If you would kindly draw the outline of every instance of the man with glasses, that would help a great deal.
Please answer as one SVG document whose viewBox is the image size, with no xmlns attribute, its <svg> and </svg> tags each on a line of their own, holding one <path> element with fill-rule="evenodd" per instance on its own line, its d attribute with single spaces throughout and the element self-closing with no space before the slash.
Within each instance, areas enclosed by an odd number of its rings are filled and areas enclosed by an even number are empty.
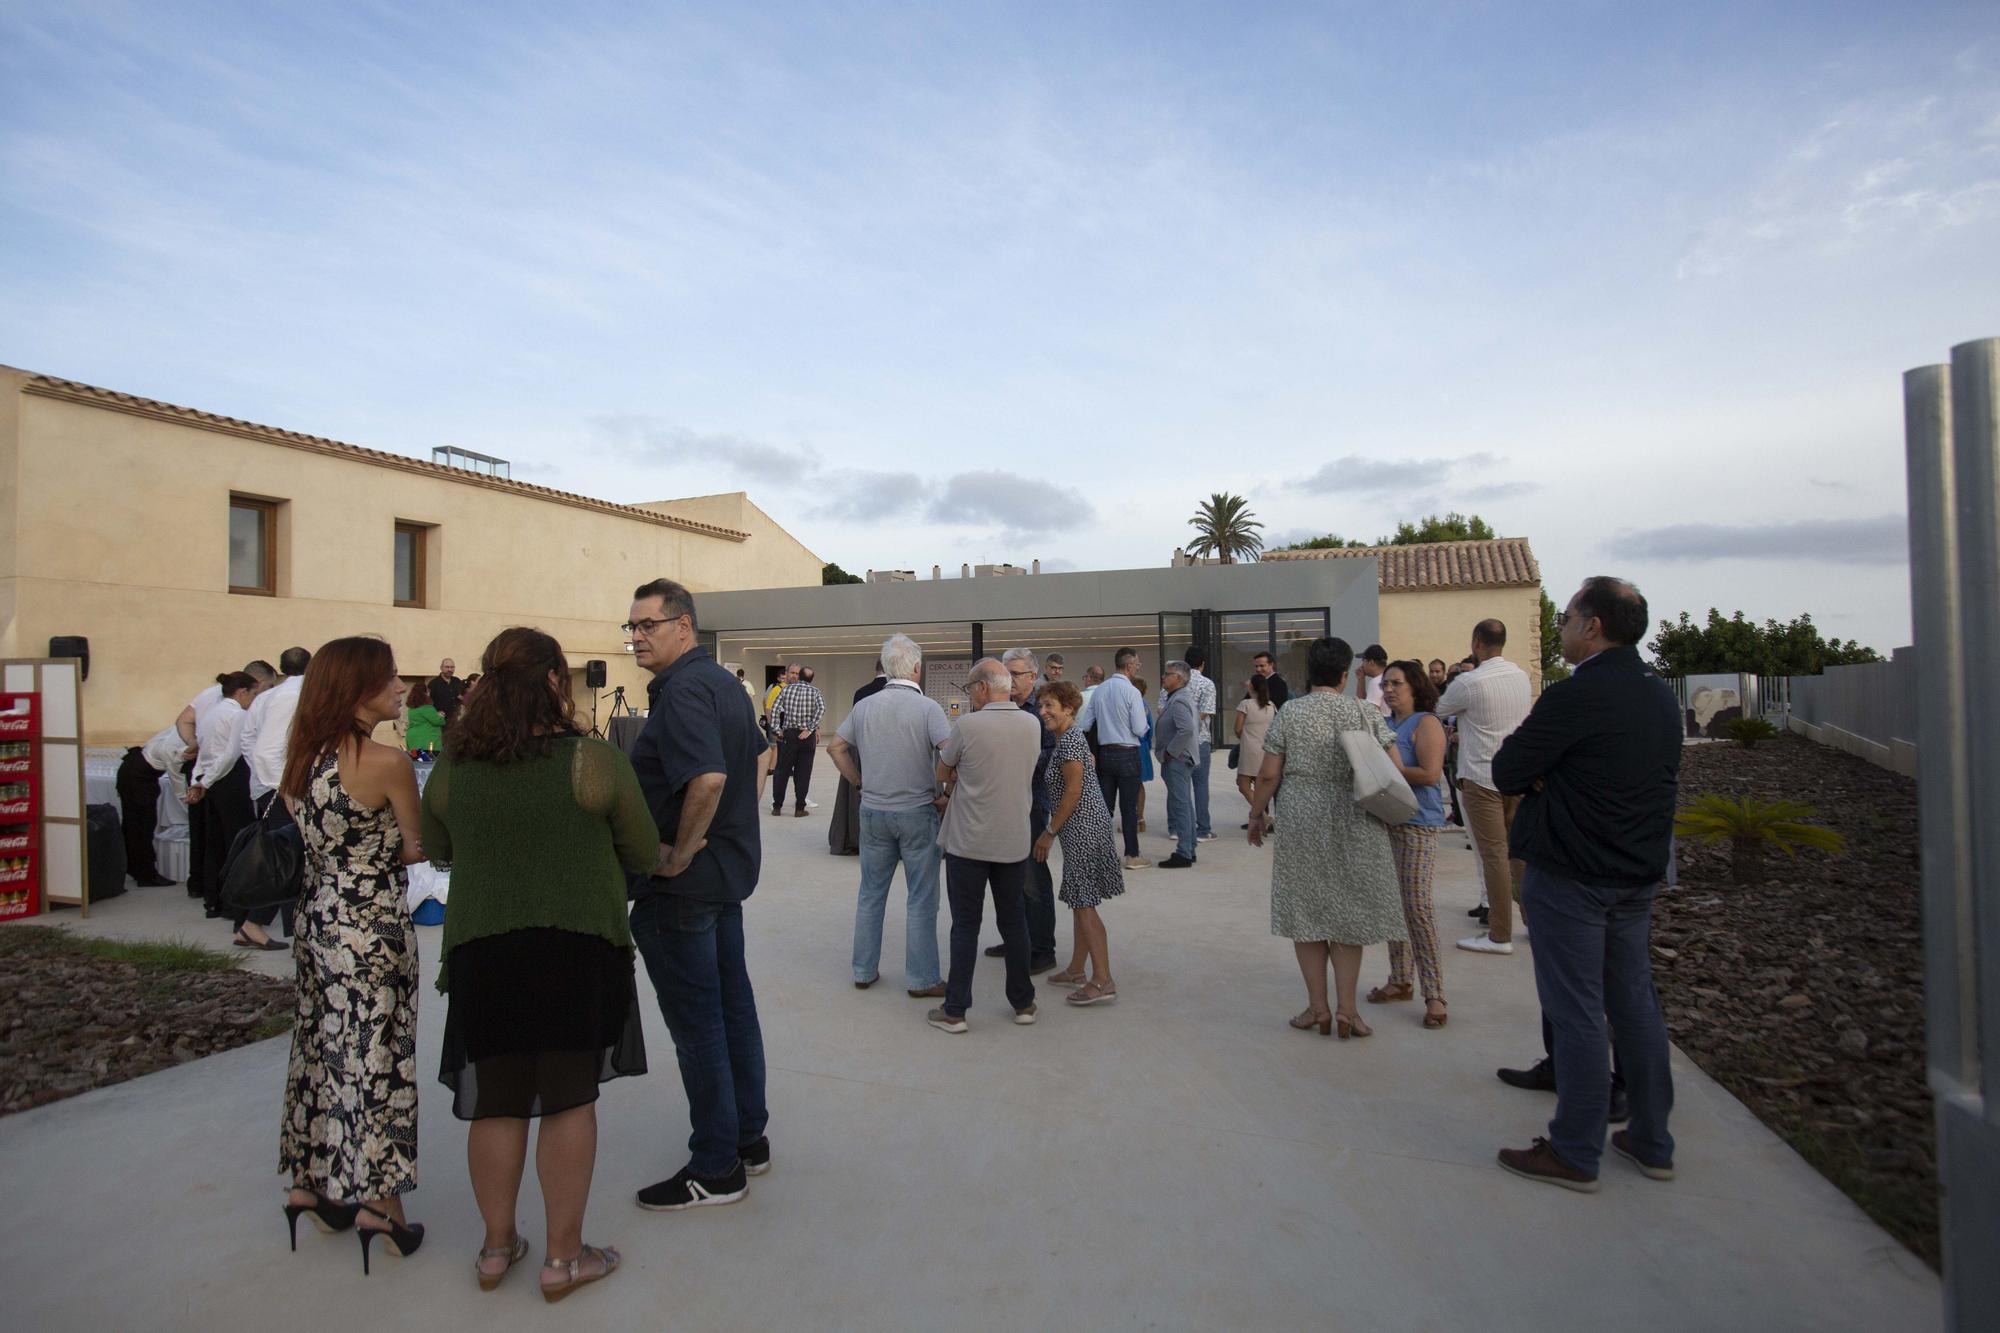
<svg viewBox="0 0 2000 1333">
<path fill-rule="evenodd" d="M 795 679 L 779 691 L 772 709 L 772 723 L 779 739 L 772 795 L 772 815 L 782 814 L 788 780 L 793 784 L 796 802 L 795 817 L 805 817 L 808 812 L 807 796 L 817 748 L 817 733 L 826 711 L 823 696 L 812 683 L 811 669 L 794 665 Z"/>
<path fill-rule="evenodd" d="M 678 1174 L 637 1192 L 640 1207 L 665 1212 L 736 1201 L 746 1193 L 747 1177 L 769 1170 L 765 1057 L 755 1000 L 745 962 L 742 904 L 756 887 L 761 865 L 755 770 L 763 745 L 753 709 L 734 678 L 698 643 L 695 608 L 690 592 L 674 581 L 659 578 L 636 589 L 627 625 L 637 665 L 652 674 L 647 722 L 633 748 L 632 761 L 662 841 L 662 865 L 638 890 L 629 923 L 675 1045 L 690 1116 L 690 1161 Z"/>
<path fill-rule="evenodd" d="M 1057 739 L 1039 715 L 1039 686 L 1035 653 L 1023 646 L 1003 652 L 1001 659 L 1010 677 L 1010 701 L 1033 716 L 1040 730 L 1040 750 L 1031 781 L 1030 843 L 1045 830 L 1051 813 L 1044 778 Z M 1054 880 L 1047 862 L 1030 858 L 1027 865 L 1028 877 L 1025 891 L 1031 975 L 1051 971 L 1056 967 Z M 1060 679 L 1062 659 L 1052 656 L 1046 664 L 1052 679 Z M 1004 957 L 1005 943 L 986 948 L 987 957 Z"/>
</svg>

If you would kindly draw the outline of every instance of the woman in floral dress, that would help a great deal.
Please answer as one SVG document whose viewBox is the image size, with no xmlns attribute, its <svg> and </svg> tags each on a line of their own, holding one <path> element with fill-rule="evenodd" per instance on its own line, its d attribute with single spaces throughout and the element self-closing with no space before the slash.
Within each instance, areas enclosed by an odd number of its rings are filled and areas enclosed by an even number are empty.
<svg viewBox="0 0 2000 1333">
<path fill-rule="evenodd" d="M 1085 735 L 1073 725 L 1082 705 L 1081 693 L 1068 681 L 1044 684 L 1039 694 L 1039 713 L 1057 740 L 1044 778 L 1051 812 L 1048 826 L 1032 847 L 1035 860 L 1046 861 L 1051 847 L 1059 837 L 1063 856 L 1063 875 L 1058 898 L 1073 911 L 1073 953 L 1068 967 L 1047 977 L 1052 985 L 1079 987 L 1068 996 L 1071 1005 L 1086 1006 L 1114 999 L 1118 991 L 1109 971 L 1107 933 L 1097 909 L 1102 900 L 1124 893 L 1122 873 L 1111 822 Z M 1091 972 L 1086 979 L 1086 958 Z"/>
<path fill-rule="evenodd" d="M 405 866 L 420 859 L 418 789 L 407 753 L 369 738 L 379 724 L 399 716 L 404 692 L 387 642 L 356 636 L 328 642 L 313 658 L 302 683 L 280 788 L 302 832 L 306 856 L 296 950 L 297 1007 L 281 1131 L 281 1168 L 292 1177 L 288 1209 L 308 1209 L 336 1228 L 349 1221 L 361 1231 L 365 1268 L 371 1239 L 385 1234 L 394 1253 L 409 1254 L 422 1240 L 423 1227 L 406 1223 L 400 1196 L 414 1188 L 417 1144 L 416 1027 L 417 952 L 407 904 Z"/>
<path fill-rule="evenodd" d="M 1407 937 L 1398 879 L 1387 827 L 1352 800 L 1353 769 L 1339 736 L 1344 731 L 1363 731 L 1395 758 L 1396 738 L 1375 706 L 1341 693 L 1354 655 L 1350 644 L 1327 636 L 1312 642 L 1306 655 L 1310 693 L 1292 697 L 1278 713 L 1267 735 L 1249 823 L 1249 841 L 1261 847 L 1274 796 L 1284 808 L 1286 835 L 1276 843 L 1272 876 L 1272 932 L 1292 939 L 1308 993 L 1308 1009 L 1290 1021 L 1295 1028 L 1366 1037 L 1373 1031 L 1359 1018 L 1356 991 L 1364 946 Z M 1335 976 L 1334 1006 L 1329 1008 L 1326 975 L 1329 959 Z"/>
</svg>

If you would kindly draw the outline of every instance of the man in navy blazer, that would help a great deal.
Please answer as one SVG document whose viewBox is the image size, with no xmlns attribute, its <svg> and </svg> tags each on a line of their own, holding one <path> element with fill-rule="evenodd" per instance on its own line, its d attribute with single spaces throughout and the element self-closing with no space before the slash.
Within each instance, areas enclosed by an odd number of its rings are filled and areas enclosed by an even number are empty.
<svg viewBox="0 0 2000 1333">
<path fill-rule="evenodd" d="M 1526 863 L 1521 902 L 1532 932 L 1534 969 L 1544 1017 L 1552 1031 L 1557 1107 L 1547 1138 L 1499 1153 L 1500 1165 L 1518 1175 L 1584 1192 L 1595 1192 L 1606 1130 L 1610 1091 L 1606 1022 L 1624 1073 L 1631 1109 L 1629 1127 L 1612 1135 L 1611 1146 L 1653 1179 L 1672 1178 L 1673 1141 L 1666 1127 L 1673 1100 L 1666 1029 L 1651 975 L 1650 905 L 1669 858 L 1683 730 L 1679 707 L 1669 688 L 1642 661 L 1636 647 L 1649 626 L 1647 603 L 1635 587 L 1619 579 L 1587 579 L 1557 621 L 1571 678 L 1548 687 L 1520 728 L 1503 743 L 1492 764 L 1496 789 L 1524 799 L 1510 829 L 1510 855 Z"/>
</svg>

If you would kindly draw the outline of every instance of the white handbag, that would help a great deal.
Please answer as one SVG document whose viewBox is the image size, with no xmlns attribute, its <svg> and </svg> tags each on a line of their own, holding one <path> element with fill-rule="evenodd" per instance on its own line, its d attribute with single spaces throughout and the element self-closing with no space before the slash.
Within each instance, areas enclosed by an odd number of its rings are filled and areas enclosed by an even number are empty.
<svg viewBox="0 0 2000 1333">
<path fill-rule="evenodd" d="M 1353 797 L 1356 804 L 1386 825 L 1400 825 L 1415 817 L 1419 811 L 1418 801 L 1408 782 L 1370 731 L 1353 730 L 1340 732 L 1340 739 L 1354 772 Z"/>
</svg>

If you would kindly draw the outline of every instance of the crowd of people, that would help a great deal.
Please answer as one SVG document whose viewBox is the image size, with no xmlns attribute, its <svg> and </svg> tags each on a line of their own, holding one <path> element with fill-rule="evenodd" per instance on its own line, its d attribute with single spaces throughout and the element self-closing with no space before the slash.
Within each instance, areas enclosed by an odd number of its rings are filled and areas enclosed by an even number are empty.
<svg viewBox="0 0 2000 1333">
<path fill-rule="evenodd" d="M 515 1219 L 532 1121 L 545 1216 L 541 1293 L 551 1302 L 617 1271 L 619 1251 L 583 1240 L 601 1083 L 648 1072 L 634 962 L 643 960 L 673 1044 L 692 1128 L 684 1167 L 635 1193 L 640 1208 L 672 1211 L 736 1201 L 771 1164 L 762 1031 L 745 957 L 744 903 L 759 882 L 766 778 L 772 815 L 801 814 L 826 710 L 809 668 L 790 669 L 764 698 L 699 644 L 694 597 L 663 578 L 636 588 L 625 632 L 650 679 L 647 718 L 629 754 L 580 729 L 562 645 L 534 628 L 503 630 L 465 683 L 446 659 L 435 678 L 407 686 L 385 641 L 350 637 L 222 674 L 163 732 L 127 756 L 135 793 L 145 772 L 183 776 L 198 847 L 189 886 L 218 916 L 223 855 L 249 822 L 295 823 L 306 855 L 291 934 L 299 993 L 279 1142 L 292 1244 L 300 1217 L 359 1234 L 363 1256 L 414 1253 L 425 1233 L 401 1206 L 417 1179 L 417 962 L 405 867 L 429 859 L 454 866 L 436 985 L 447 1005 L 437 1076 L 468 1128 L 467 1167 L 485 1230 L 475 1277 L 490 1290 L 529 1252 Z M 1574 675 L 1532 701 L 1497 620 L 1475 625 L 1466 662 L 1425 664 L 1324 636 L 1306 646 L 1301 693 L 1260 653 L 1233 712 L 1247 843 L 1271 846 L 1271 931 L 1292 941 L 1307 999 L 1291 1026 L 1347 1039 L 1371 1036 L 1358 995 L 1364 948 L 1389 943 L 1390 973 L 1368 1002 L 1423 1000 L 1426 1030 L 1448 1021 L 1431 891 L 1439 830 L 1462 808 L 1487 885 L 1487 929 L 1461 946 L 1489 955 L 1511 953 L 1516 903 L 1532 927 L 1546 1058 L 1503 1079 L 1558 1094 L 1549 1135 L 1499 1155 L 1508 1171 L 1576 1190 L 1594 1189 L 1605 1138 L 1650 1177 L 1672 1176 L 1671 1083 L 1646 943 L 1650 896 L 1665 867 L 1682 728 L 1672 696 L 1638 659 L 1646 603 L 1628 583 L 1590 579 L 1557 619 Z M 974 662 L 956 724 L 922 689 L 922 649 L 897 633 L 826 748 L 851 800 L 860 870 L 850 964 L 857 989 L 878 984 L 886 901 L 899 865 L 906 885 L 903 985 L 936 1030 L 967 1033 L 986 905 L 991 899 L 1012 1023 L 1038 1021 L 1037 977 L 1066 991 L 1065 1008 L 1101 1007 L 1119 997 L 1104 909 L 1150 861 L 1138 852 L 1147 761 L 1165 778 L 1171 869 L 1193 868 L 1213 833 L 1207 797 L 1219 692 L 1198 644 L 1164 665 L 1150 705 L 1135 648 L 1069 682 L 1062 659 L 1020 647 Z M 1355 801 L 1356 765 L 1377 747 L 1409 786 L 1416 813 L 1389 825 Z M 231 918 L 238 945 L 272 949 L 277 910 Z M 1056 904 L 1071 918 L 1067 960 L 1058 957 Z M 941 886 L 951 925 L 942 957 L 936 927 Z M 407 729 L 395 745 L 373 739 L 391 721 Z M 412 752 L 435 759 L 421 788 Z"/>
</svg>

